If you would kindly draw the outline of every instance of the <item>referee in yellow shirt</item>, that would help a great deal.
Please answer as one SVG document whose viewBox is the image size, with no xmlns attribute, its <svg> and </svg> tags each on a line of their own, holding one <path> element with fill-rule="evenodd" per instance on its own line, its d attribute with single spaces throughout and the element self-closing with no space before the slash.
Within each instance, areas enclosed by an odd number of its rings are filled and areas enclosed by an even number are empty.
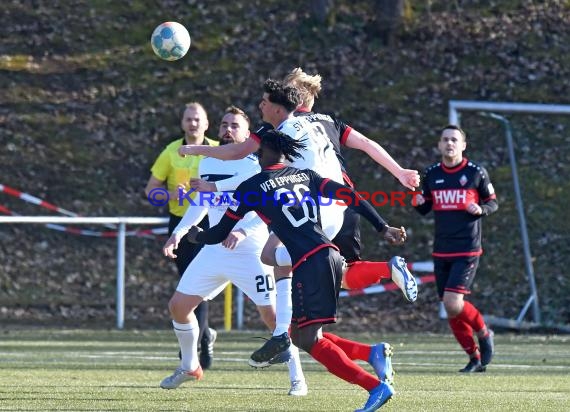
<svg viewBox="0 0 570 412">
<path fill-rule="evenodd" d="M 181 127 L 184 132 L 184 137 L 171 142 L 160 154 L 151 168 L 151 175 L 146 186 L 145 191 L 147 197 L 155 189 L 167 189 L 169 196 L 169 229 L 168 234 L 170 235 L 181 219 L 190 204 L 186 199 L 180 206 L 179 197 L 179 188 L 185 192 L 190 189 L 189 180 L 198 176 L 198 169 L 199 163 L 203 156 L 179 156 L 177 150 L 182 145 L 208 145 L 217 146 L 218 142 L 205 137 L 205 133 L 209 125 L 206 111 L 200 103 L 194 102 L 186 104 L 181 121 Z M 195 312 L 200 328 L 200 363 L 203 369 L 208 369 L 212 364 L 213 346 L 216 336 L 216 332 L 208 327 L 208 304 L 205 300 L 196 308 Z M 175 252 L 177 256 L 175 260 L 180 277 L 190 262 L 198 253 L 203 245 L 193 244 L 183 239 Z M 198 225 L 204 229 L 208 229 L 208 219 L 206 216 Z"/>
</svg>

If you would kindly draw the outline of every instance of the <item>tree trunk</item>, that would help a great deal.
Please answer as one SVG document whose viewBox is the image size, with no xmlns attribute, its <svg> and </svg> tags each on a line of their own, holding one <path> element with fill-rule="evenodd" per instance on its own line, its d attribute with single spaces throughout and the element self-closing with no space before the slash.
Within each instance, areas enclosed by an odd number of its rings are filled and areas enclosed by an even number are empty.
<svg viewBox="0 0 570 412">
<path fill-rule="evenodd" d="M 333 10 L 334 0 L 309 0 L 308 2 L 310 14 L 315 21 L 321 25 L 332 25 L 334 20 L 334 14 Z"/>
<path fill-rule="evenodd" d="M 376 19 L 374 31 L 381 39 L 384 45 L 391 45 L 398 30 L 401 25 L 404 11 L 404 0 L 374 0 L 374 4 Z"/>
</svg>

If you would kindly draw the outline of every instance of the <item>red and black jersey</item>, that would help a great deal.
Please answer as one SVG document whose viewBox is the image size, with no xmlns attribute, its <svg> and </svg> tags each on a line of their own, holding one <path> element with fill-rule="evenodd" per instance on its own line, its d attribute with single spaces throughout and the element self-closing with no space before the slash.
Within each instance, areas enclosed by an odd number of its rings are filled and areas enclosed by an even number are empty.
<svg viewBox="0 0 570 412">
<path fill-rule="evenodd" d="M 279 164 L 275 164 L 263 170 L 240 184 L 234 193 L 235 205 L 230 205 L 218 225 L 205 232 L 199 233 L 196 237 L 196 241 L 209 244 L 221 242 L 237 222 L 244 217 L 247 212 L 255 210 L 258 214 L 283 243 L 291 256 L 294 268 L 322 248 L 331 247 L 337 249 L 322 231 L 320 224 L 320 208 L 331 204 L 336 199 L 342 200 L 372 223 L 379 233 L 384 231 L 387 225 L 370 204 L 362 199 L 349 187 L 323 177 L 309 169 L 299 169 Z"/>
<path fill-rule="evenodd" d="M 415 208 L 422 214 L 427 214 L 430 210 L 434 210 L 435 224 L 435 236 L 433 252 L 433 257 L 477 256 L 482 254 L 481 241 L 481 217 L 489 215 L 498 209 L 495 192 L 487 172 L 482 166 L 463 158 L 462 163 L 450 169 L 440 162 L 434 164 L 427 168 L 423 178 L 422 195 L 425 199 L 425 203 Z M 479 204 L 483 211 L 481 216 L 470 215 L 466 210 L 470 203 Z"/>
</svg>

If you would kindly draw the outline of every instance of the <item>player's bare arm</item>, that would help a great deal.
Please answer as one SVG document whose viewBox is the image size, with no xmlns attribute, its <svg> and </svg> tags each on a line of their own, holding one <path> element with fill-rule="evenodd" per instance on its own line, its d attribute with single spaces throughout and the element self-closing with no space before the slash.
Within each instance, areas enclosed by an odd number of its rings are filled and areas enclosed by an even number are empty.
<svg viewBox="0 0 570 412">
<path fill-rule="evenodd" d="M 190 181 L 190 187 L 196 191 L 199 192 L 213 192 L 217 191 L 217 188 L 215 183 L 213 182 L 209 182 L 203 179 L 197 178 L 191 178 Z"/>
<path fill-rule="evenodd" d="M 177 249 L 182 236 L 180 234 L 174 233 L 170 236 L 170 237 L 165 243 L 163 247 L 163 252 L 164 256 L 172 258 L 176 258 L 177 256 L 178 255 L 174 254 L 174 250 Z"/>
<path fill-rule="evenodd" d="M 187 236 L 188 240 L 193 243 L 216 244 L 224 241 L 238 222 L 234 217 L 229 217 L 226 213 L 222 218 L 215 226 L 211 227 L 207 230 L 203 230 L 196 226 L 192 226 L 188 232 Z"/>
<path fill-rule="evenodd" d="M 402 185 L 412 190 L 419 186 L 420 180 L 419 172 L 415 170 L 407 169 L 402 168 L 381 145 L 358 132 L 352 128 L 346 140 L 345 146 L 363 151 L 369 155 L 374 161 L 385 168 L 395 177 L 399 180 Z"/>
<path fill-rule="evenodd" d="M 236 248 L 240 242 L 244 240 L 247 236 L 243 229 L 238 229 L 238 230 L 230 232 L 230 233 L 226 238 L 221 244 L 226 248 L 232 250 Z"/>
<path fill-rule="evenodd" d="M 178 149 L 178 153 L 180 156 L 197 155 L 212 157 L 223 160 L 235 160 L 243 158 L 259 149 L 259 144 L 253 139 L 249 138 L 241 143 L 218 146 L 194 145 L 183 145 Z"/>
</svg>

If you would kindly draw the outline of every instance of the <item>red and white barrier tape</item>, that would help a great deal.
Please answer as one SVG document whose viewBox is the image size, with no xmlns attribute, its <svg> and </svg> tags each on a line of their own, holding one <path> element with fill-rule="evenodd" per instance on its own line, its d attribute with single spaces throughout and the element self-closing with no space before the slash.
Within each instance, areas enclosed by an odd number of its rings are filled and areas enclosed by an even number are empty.
<svg viewBox="0 0 570 412">
<path fill-rule="evenodd" d="M 4 185 L 0 183 L 0 192 L 22 200 L 28 203 L 34 204 L 46 209 L 71 217 L 79 217 L 80 215 L 45 201 L 39 198 Z M 112 238 L 119 236 L 117 231 L 106 231 L 104 232 L 88 230 L 52 224 L 46 224 L 45 226 L 51 229 L 78 235 Z M 137 236 L 150 238 L 159 235 L 167 234 L 167 228 L 155 228 L 150 229 L 131 231 L 126 232 L 126 236 Z M 0 205 L 0 213 L 16 216 L 20 215 Z"/>
<path fill-rule="evenodd" d="M 28 203 L 34 204 L 46 209 L 60 213 L 60 214 L 72 217 L 78 217 L 79 215 L 75 213 L 52 204 L 41 199 L 26 193 L 22 192 L 10 187 L 0 184 L 0 192 L 6 193 L 6 194 L 20 199 Z"/>
</svg>

